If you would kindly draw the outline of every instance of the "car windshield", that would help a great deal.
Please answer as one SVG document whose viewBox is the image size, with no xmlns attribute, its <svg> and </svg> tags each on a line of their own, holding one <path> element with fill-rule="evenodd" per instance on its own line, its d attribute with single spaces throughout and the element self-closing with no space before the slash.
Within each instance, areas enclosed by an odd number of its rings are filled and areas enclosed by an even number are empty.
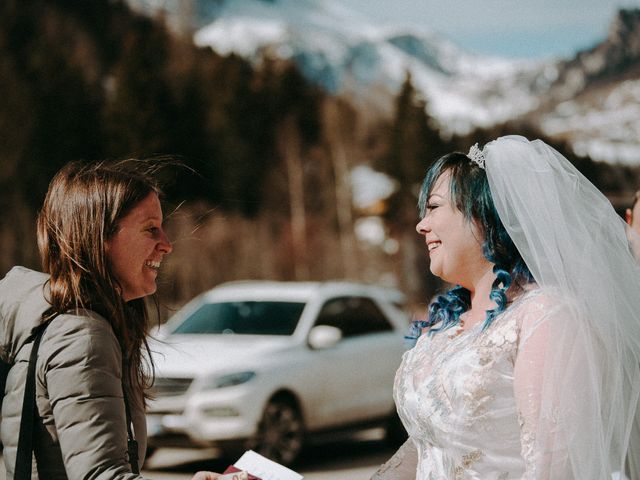
<svg viewBox="0 0 640 480">
<path fill-rule="evenodd" d="M 240 301 L 238 302 L 224 302 L 204 304 L 176 328 L 173 333 L 180 334 L 236 334 L 259 335 L 291 335 L 295 329 L 305 305 L 301 302 L 263 301 Z"/>
</svg>

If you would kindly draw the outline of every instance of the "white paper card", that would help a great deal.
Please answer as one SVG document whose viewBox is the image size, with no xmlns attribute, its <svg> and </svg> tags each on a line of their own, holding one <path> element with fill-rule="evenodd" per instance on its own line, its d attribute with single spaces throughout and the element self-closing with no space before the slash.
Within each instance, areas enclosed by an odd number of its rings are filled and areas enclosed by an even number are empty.
<svg viewBox="0 0 640 480">
<path fill-rule="evenodd" d="M 269 459 L 251 450 L 247 450 L 234 465 L 238 469 L 246 471 L 253 475 L 265 480 L 303 480 L 302 476 L 292 470 Z"/>
</svg>

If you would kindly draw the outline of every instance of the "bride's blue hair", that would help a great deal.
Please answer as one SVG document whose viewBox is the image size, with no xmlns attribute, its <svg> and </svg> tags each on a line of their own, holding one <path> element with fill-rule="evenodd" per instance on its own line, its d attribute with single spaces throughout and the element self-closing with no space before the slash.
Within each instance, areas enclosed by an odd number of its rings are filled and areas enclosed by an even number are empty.
<svg viewBox="0 0 640 480">
<path fill-rule="evenodd" d="M 512 286 L 520 288 L 534 280 L 531 274 L 500 219 L 492 198 L 485 170 L 474 163 L 464 154 L 455 152 L 445 155 L 436 161 L 428 171 L 422 185 L 418 205 L 421 219 L 425 217 L 428 198 L 437 180 L 446 172 L 450 174 L 450 197 L 453 204 L 463 214 L 467 221 L 475 223 L 484 237 L 483 254 L 494 265 L 493 271 L 496 275 L 489 297 L 497 304 L 496 308 L 487 311 L 483 326 L 483 330 L 489 327 L 496 316 L 506 308 L 508 300 L 507 291 Z M 470 292 L 464 287 L 457 285 L 435 299 L 429 306 L 427 320 L 414 321 L 407 339 L 414 342 L 427 327 L 431 336 L 459 324 L 461 314 L 468 310 L 471 304 Z"/>
</svg>

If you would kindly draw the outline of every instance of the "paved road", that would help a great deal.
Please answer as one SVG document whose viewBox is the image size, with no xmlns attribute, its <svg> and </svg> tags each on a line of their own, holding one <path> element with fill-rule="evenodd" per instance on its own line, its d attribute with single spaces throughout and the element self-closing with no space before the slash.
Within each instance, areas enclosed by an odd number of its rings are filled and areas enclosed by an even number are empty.
<svg viewBox="0 0 640 480">
<path fill-rule="evenodd" d="M 338 438 L 324 441 L 308 447 L 294 469 L 303 475 L 305 480 L 368 480 L 377 467 L 393 454 L 394 448 L 390 447 L 381 440 L 378 432 L 373 430 L 351 438 Z M 146 477 L 155 480 L 190 480 L 194 472 L 200 470 L 223 471 L 230 461 L 215 459 L 216 451 L 207 451 L 168 449 L 160 449 L 148 461 L 142 474 Z M 0 480 L 5 480 L 4 464 L 0 462 Z"/>
<path fill-rule="evenodd" d="M 373 430 L 350 438 L 325 439 L 308 447 L 294 468 L 298 472 L 303 475 L 305 480 L 368 480 L 380 464 L 385 462 L 394 452 L 394 448 L 381 441 L 379 432 Z M 200 470 L 223 471 L 230 461 L 208 459 L 215 456 L 216 451 L 197 451 L 160 449 L 147 463 L 144 474 L 153 480 L 190 480 L 194 471 Z"/>
</svg>

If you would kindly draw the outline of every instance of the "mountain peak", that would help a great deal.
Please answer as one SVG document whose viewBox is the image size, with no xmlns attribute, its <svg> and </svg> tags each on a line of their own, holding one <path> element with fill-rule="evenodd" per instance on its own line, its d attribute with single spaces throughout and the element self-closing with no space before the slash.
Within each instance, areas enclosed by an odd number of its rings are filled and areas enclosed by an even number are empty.
<svg viewBox="0 0 640 480">
<path fill-rule="evenodd" d="M 395 97 L 409 72 L 415 88 L 426 101 L 428 112 L 445 135 L 469 133 L 474 127 L 487 127 L 525 115 L 532 125 L 540 126 L 545 133 L 565 139 L 576 148 L 582 143 L 582 152 L 587 152 L 594 158 L 618 161 L 635 158 L 640 150 L 635 108 L 640 97 L 640 80 L 636 80 L 640 69 L 640 9 L 621 9 L 612 22 L 607 37 L 599 44 L 566 61 L 516 60 L 472 54 L 433 32 L 414 27 L 382 26 L 351 10 L 339 0 L 193 0 L 200 28 L 193 37 L 197 45 L 212 48 L 222 54 L 235 53 L 259 63 L 265 55 L 288 59 L 295 62 L 305 76 L 331 93 L 342 96 L 358 107 L 365 105 L 373 112 L 387 116 L 392 114 Z M 161 3 L 165 5 L 183 5 L 185 0 L 128 0 L 137 3 Z M 616 105 L 624 105 L 629 111 L 623 119 Z M 589 145 L 584 142 L 597 142 L 597 151 Z M 606 148 L 601 148 L 603 140 L 607 142 Z"/>
<path fill-rule="evenodd" d="M 565 84 L 565 97 L 573 96 L 591 82 L 595 80 L 602 81 L 612 76 L 617 76 L 637 67 L 640 57 L 640 9 L 621 9 L 618 13 L 611 24 L 607 38 L 595 47 L 578 53 L 575 58 L 560 65 L 560 73 L 557 84 Z"/>
<path fill-rule="evenodd" d="M 569 140 L 577 154 L 589 156 L 594 159 L 633 164 L 637 164 L 640 157 L 640 128 L 637 121 L 640 111 L 640 9 L 624 9 L 619 11 L 610 26 L 608 35 L 601 43 L 590 49 L 579 53 L 572 59 L 558 64 L 558 78 L 550 90 L 546 104 L 538 113 L 543 131 L 548 135 Z"/>
<path fill-rule="evenodd" d="M 506 120 L 535 106 L 531 85 L 540 70 L 539 62 L 515 61 L 471 54 L 433 32 L 412 27 L 382 26 L 351 10 L 338 0 L 275 0 L 266 3 L 260 0 L 229 0 L 220 2 L 214 20 L 194 34 L 196 44 L 210 47 L 223 54 L 234 52 L 259 63 L 264 53 L 292 59 L 307 78 L 334 94 L 342 95 L 360 105 L 367 104 L 386 115 L 391 114 L 394 100 L 408 72 L 412 74 L 414 85 L 428 101 L 430 114 L 438 120 L 446 132 L 466 133 L 476 125 L 486 126 Z"/>
<path fill-rule="evenodd" d="M 612 53 L 616 53 L 616 58 L 612 59 L 617 63 L 616 68 L 626 68 L 629 61 L 637 61 L 640 57 L 640 9 L 623 9 L 619 11 L 610 28 L 608 36 L 602 47 Z"/>
</svg>

